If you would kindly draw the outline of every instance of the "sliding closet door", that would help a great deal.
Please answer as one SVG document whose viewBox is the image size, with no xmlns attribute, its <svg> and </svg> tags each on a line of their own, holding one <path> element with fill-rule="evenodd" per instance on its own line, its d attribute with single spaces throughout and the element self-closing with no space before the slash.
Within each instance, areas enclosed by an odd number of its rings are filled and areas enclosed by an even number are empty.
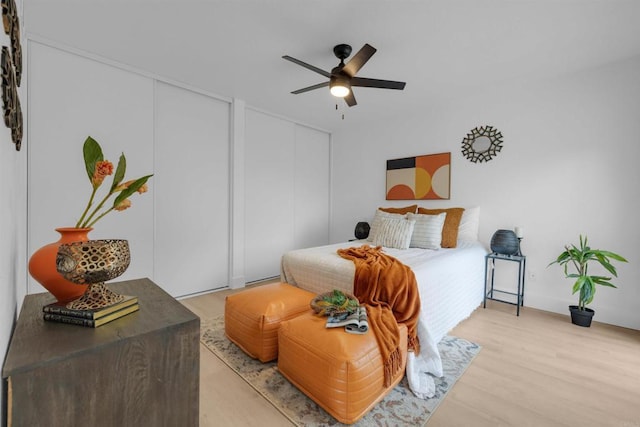
<svg viewBox="0 0 640 427">
<path fill-rule="evenodd" d="M 327 244 L 329 237 L 329 135 L 325 133 L 256 111 L 246 110 L 245 145 L 245 278 L 249 282 L 280 275 L 280 259 L 284 253 L 293 249 Z"/>
<path fill-rule="evenodd" d="M 330 170 L 329 166 L 330 152 L 330 134 L 296 124 L 295 133 L 295 159 L 294 163 L 295 171 L 294 186 L 295 190 L 294 197 L 294 248 L 302 248 L 325 245 L 329 242 L 329 204 Z"/>
<path fill-rule="evenodd" d="M 173 296 L 182 296 L 226 286 L 228 282 L 229 260 L 229 129 L 230 107 L 228 103 L 164 83 L 156 83 L 155 150 L 156 173 L 154 177 L 156 195 L 155 216 L 156 226 L 155 281 Z"/>
<path fill-rule="evenodd" d="M 59 238 L 56 227 L 74 226 L 89 199 L 92 188 L 85 170 L 82 149 L 86 136 L 92 136 L 101 144 L 105 158 L 116 164 L 121 153 L 125 153 L 127 161 L 126 180 L 154 173 L 153 132 L 153 80 L 108 65 L 29 40 L 28 113 L 29 136 L 22 152 L 29 155 L 28 210 L 29 258 L 36 249 Z M 89 236 L 94 239 L 114 238 L 127 239 L 130 245 L 131 263 L 128 269 L 118 280 L 153 276 L 153 208 L 156 177 L 149 181 L 150 190 L 147 194 L 131 196 L 132 207 L 122 212 L 111 212 L 97 223 Z M 30 278 L 28 293 L 44 291 L 40 285 Z M 104 197 L 111 182 L 109 177 L 100 189 L 98 199 Z"/>
<path fill-rule="evenodd" d="M 291 122 L 248 109 L 246 113 L 245 140 L 245 281 L 250 282 L 278 275 L 281 255 L 293 247 L 294 225 L 294 151 L 295 125 Z"/>
</svg>

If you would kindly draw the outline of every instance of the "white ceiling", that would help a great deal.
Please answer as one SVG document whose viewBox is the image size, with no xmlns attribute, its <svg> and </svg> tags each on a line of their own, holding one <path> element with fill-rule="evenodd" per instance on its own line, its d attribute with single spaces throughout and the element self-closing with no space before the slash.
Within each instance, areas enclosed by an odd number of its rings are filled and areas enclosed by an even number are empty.
<svg viewBox="0 0 640 427">
<path fill-rule="evenodd" d="M 27 35 L 50 40 L 227 97 L 243 99 L 249 105 L 331 131 L 372 121 L 378 121 L 431 108 L 448 99 L 497 83 L 547 78 L 640 55 L 640 0 L 384 0 L 171 0 L 24 0 L 23 25 Z M 331 49 L 338 43 L 351 44 L 355 52 L 366 42 L 379 50 L 357 75 L 365 77 L 407 81 L 405 91 L 355 88 L 358 106 L 348 108 L 341 99 L 336 112 L 336 101 L 325 88 L 298 95 L 289 94 L 293 90 L 322 82 L 324 77 L 280 58 L 287 54 L 328 71 L 338 63 Z"/>
</svg>

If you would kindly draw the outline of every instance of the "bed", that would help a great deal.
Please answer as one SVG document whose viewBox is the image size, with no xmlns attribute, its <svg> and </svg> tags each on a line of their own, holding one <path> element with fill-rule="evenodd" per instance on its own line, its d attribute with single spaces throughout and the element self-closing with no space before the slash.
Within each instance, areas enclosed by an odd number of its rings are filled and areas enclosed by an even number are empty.
<svg viewBox="0 0 640 427">
<path fill-rule="evenodd" d="M 420 397 L 429 398 L 435 390 L 434 378 L 443 376 L 441 359 L 436 344 L 455 326 L 470 315 L 482 303 L 484 284 L 484 257 L 488 252 L 485 246 L 477 240 L 477 215 L 475 211 L 471 232 L 463 232 L 468 225 L 471 211 L 459 223 L 460 232 L 454 248 L 428 249 L 412 247 L 401 249 L 383 246 L 386 253 L 398 259 L 413 270 L 417 280 L 421 303 L 421 311 L 418 323 L 418 335 L 421 345 L 421 353 L 407 361 L 407 374 L 412 391 Z M 355 267 L 352 261 L 341 258 L 337 253 L 337 249 L 376 243 L 369 240 L 358 240 L 335 244 L 291 251 L 282 256 L 281 280 L 318 294 L 336 289 L 352 293 Z"/>
</svg>

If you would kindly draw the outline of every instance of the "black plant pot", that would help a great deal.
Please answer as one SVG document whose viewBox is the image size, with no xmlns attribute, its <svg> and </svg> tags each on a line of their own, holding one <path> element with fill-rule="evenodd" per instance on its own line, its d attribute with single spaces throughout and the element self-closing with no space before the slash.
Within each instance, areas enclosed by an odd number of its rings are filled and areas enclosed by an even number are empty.
<svg viewBox="0 0 640 427">
<path fill-rule="evenodd" d="M 569 308 L 571 315 L 571 319 L 573 324 L 583 327 L 590 327 L 592 319 L 595 313 L 593 309 L 586 308 L 580 311 L 579 306 L 571 305 L 570 304 Z"/>
</svg>

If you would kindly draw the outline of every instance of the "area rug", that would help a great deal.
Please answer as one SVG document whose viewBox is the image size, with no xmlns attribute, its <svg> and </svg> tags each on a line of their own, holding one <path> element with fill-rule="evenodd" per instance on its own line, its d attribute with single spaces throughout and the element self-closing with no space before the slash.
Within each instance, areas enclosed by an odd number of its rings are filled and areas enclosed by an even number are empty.
<svg viewBox="0 0 640 427">
<path fill-rule="evenodd" d="M 302 393 L 278 372 L 277 362 L 263 363 L 249 357 L 224 336 L 224 318 L 221 316 L 202 323 L 201 329 L 201 342 L 219 358 L 273 405 L 295 425 L 307 427 L 344 426 Z M 380 402 L 376 406 L 354 425 L 359 427 L 372 426 L 423 426 L 457 380 L 465 371 L 480 350 L 479 345 L 457 337 L 446 336 L 438 345 L 442 358 L 445 377 L 436 379 L 436 393 L 434 397 L 426 400 L 415 397 L 409 389 L 405 378 Z"/>
</svg>

